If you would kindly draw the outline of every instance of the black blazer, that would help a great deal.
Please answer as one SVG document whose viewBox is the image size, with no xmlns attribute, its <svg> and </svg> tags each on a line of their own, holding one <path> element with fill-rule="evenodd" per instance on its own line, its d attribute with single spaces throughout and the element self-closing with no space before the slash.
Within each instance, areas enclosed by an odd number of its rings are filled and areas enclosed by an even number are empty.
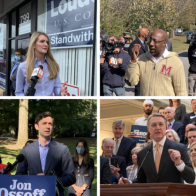
<svg viewBox="0 0 196 196">
<path fill-rule="evenodd" d="M 174 121 L 172 128 L 173 129 L 177 132 L 179 137 L 180 137 L 180 143 L 183 143 L 184 141 L 185 133 L 185 129 L 183 125 L 184 124 L 182 124 L 179 122 Z"/>
<path fill-rule="evenodd" d="M 54 169 L 56 174 L 59 178 L 65 187 L 69 186 L 75 183 L 76 181 L 73 162 L 68 148 L 64 145 L 55 141 L 52 139 L 49 145 L 49 149 L 47 154 L 45 167 L 44 174 L 46 175 L 50 175 L 50 169 Z M 18 164 L 17 168 L 16 175 L 27 175 L 29 171 L 29 175 L 36 175 L 39 173 L 43 173 L 40 159 L 39 146 L 38 139 L 37 141 L 28 145 L 23 148 L 21 152 L 25 157 L 24 161 Z M 60 186 L 59 188 L 60 196 L 64 196 L 64 191 Z"/>
<path fill-rule="evenodd" d="M 148 151 L 150 150 L 138 174 L 138 175 L 137 179 L 133 180 L 133 183 L 162 183 L 160 182 L 184 183 L 183 179 L 184 180 L 188 183 L 193 183 L 195 180 L 195 173 L 192 167 L 192 165 L 189 157 L 187 153 L 187 150 L 184 145 L 170 140 L 166 138 L 166 140 L 163 149 L 158 173 L 157 175 L 153 154 L 153 143 L 152 143 L 140 151 L 137 156 L 138 168 L 140 167 L 141 163 L 143 160 Z M 181 154 L 181 158 L 185 165 L 184 171 L 181 172 L 177 170 L 177 169 L 173 161 L 172 161 L 168 152 L 168 149 L 173 149 L 178 150 Z"/>
<path fill-rule="evenodd" d="M 100 157 L 100 184 L 111 184 L 111 174 L 112 176 L 109 164 L 109 159 L 105 157 L 101 156 Z"/>
<path fill-rule="evenodd" d="M 121 141 L 120 145 L 118 149 L 117 156 L 120 156 L 125 158 L 126 162 L 126 166 L 132 165 L 133 163 L 132 164 L 132 159 L 131 150 L 136 146 L 136 142 L 132 139 L 127 138 L 123 136 L 122 140 Z"/>
<path fill-rule="evenodd" d="M 135 43 L 136 44 L 140 44 L 141 46 L 141 47 L 139 51 L 139 55 L 146 53 L 148 51 L 148 47 L 146 43 L 147 42 L 143 42 L 145 43 L 145 48 L 139 38 L 137 37 L 130 45 L 128 51 L 128 52 L 132 59 L 132 49 Z"/>
<path fill-rule="evenodd" d="M 190 116 L 195 116 L 195 114 L 196 113 L 192 112 L 188 114 L 187 114 L 184 119 L 183 124 L 185 128 L 188 124 L 192 124 L 196 125 L 196 117 L 192 119 L 190 119 Z"/>
</svg>

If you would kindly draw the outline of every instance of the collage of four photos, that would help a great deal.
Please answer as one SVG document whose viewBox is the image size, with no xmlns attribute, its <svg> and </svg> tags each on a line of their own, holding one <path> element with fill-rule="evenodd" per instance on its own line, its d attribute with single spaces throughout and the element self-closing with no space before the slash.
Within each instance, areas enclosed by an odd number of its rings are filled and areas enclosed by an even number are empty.
<svg viewBox="0 0 196 196">
<path fill-rule="evenodd" d="M 195 196 L 196 174 L 196 98 L 196 55 L 196 0 L 190 0 L 84 0 L 0 0 L 0 196 L 7 196 L 153 196 Z"/>
</svg>

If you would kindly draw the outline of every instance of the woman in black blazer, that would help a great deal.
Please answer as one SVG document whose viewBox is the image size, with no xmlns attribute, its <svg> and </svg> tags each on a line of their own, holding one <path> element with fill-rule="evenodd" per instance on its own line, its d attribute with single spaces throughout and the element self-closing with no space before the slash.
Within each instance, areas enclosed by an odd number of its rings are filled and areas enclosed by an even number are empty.
<svg viewBox="0 0 196 196">
<path fill-rule="evenodd" d="M 75 168 L 76 183 L 68 187 L 68 196 L 91 196 L 91 185 L 93 181 L 94 177 L 94 162 L 92 158 L 90 158 L 88 146 L 87 142 L 83 139 L 82 139 L 77 142 L 75 151 L 73 159 L 74 164 Z"/>
</svg>

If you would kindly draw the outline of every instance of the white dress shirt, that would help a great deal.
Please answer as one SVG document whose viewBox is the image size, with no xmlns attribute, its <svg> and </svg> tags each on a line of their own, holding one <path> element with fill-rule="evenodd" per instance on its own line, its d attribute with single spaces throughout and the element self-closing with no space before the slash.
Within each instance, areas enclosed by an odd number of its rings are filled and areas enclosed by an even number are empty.
<svg viewBox="0 0 196 196">
<path fill-rule="evenodd" d="M 144 116 L 138 119 L 137 118 L 135 122 L 134 125 L 147 126 L 147 121 L 148 119 Z"/>
<path fill-rule="evenodd" d="M 122 139 L 123 138 L 123 134 L 118 140 L 118 142 L 117 151 L 118 152 L 119 147 Z M 116 146 L 116 143 L 117 139 L 115 137 L 114 140 L 114 147 L 113 154 Z M 116 152 L 116 156 L 117 154 Z"/>
<path fill-rule="evenodd" d="M 151 54 L 151 58 L 154 62 L 155 64 L 159 63 L 157 62 L 162 59 L 167 57 L 170 53 L 165 47 L 165 50 L 163 54 L 157 59 Z"/>
</svg>

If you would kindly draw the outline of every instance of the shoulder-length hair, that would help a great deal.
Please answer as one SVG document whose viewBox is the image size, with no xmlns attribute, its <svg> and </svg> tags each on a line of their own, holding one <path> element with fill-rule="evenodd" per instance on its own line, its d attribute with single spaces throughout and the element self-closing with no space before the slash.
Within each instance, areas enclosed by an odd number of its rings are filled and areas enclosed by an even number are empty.
<svg viewBox="0 0 196 196">
<path fill-rule="evenodd" d="M 172 99 L 169 99 L 169 106 L 172 107 L 173 107 L 173 103 Z M 180 99 L 177 99 L 177 107 L 180 107 L 181 104 Z"/>
<path fill-rule="evenodd" d="M 196 142 L 193 142 L 190 146 L 190 155 L 193 168 L 195 168 L 195 165 L 193 159 L 192 161 L 191 153 L 191 149 L 195 144 L 196 146 Z"/>
<path fill-rule="evenodd" d="M 172 133 L 174 137 L 175 141 L 179 143 L 180 141 L 180 139 L 176 131 L 172 129 L 168 129 L 167 131 L 166 129 L 165 136 L 168 132 L 172 132 Z"/>
<path fill-rule="evenodd" d="M 34 32 L 31 37 L 28 50 L 27 53 L 26 65 L 27 82 L 30 83 L 30 79 L 34 68 L 35 58 L 34 46 L 38 40 L 38 37 L 41 35 L 43 35 L 47 37 L 48 39 L 48 50 L 45 56 L 48 62 L 48 70 L 50 74 L 49 76 L 49 80 L 55 79 L 56 78 L 59 71 L 59 66 L 55 60 L 54 59 L 51 50 L 51 45 L 50 40 L 47 34 L 43 32 L 37 32 L 39 31 L 35 32 Z"/>
<path fill-rule="evenodd" d="M 88 145 L 86 141 L 84 139 L 80 139 L 76 144 L 76 148 L 79 142 L 82 142 L 85 149 L 84 156 L 83 154 L 84 158 L 84 163 L 87 167 L 90 166 L 91 162 L 90 158 Z M 76 149 L 75 148 L 73 163 L 74 161 L 74 164 L 76 167 L 79 161 L 79 157 Z"/>
</svg>

